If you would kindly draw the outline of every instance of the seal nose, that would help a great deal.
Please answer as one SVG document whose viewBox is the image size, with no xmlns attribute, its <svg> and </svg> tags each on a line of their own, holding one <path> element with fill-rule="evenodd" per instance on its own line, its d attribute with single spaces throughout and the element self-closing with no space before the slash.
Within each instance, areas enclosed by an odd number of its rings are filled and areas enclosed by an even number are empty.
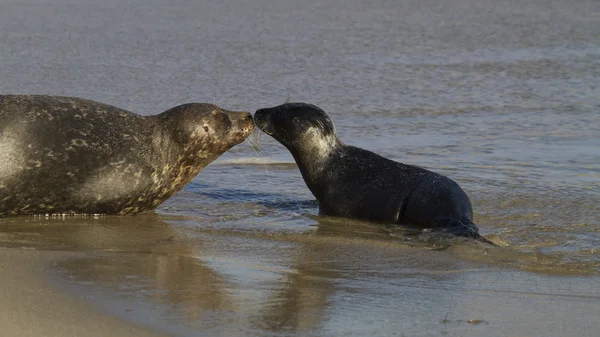
<svg viewBox="0 0 600 337">
<path fill-rule="evenodd" d="M 252 132 L 254 128 L 254 121 L 252 116 L 250 113 L 246 113 L 245 117 L 244 118 L 245 127 L 248 133 Z"/>
<path fill-rule="evenodd" d="M 234 132 L 240 137 L 240 141 L 242 141 L 252 132 L 254 128 L 254 124 L 252 116 L 249 112 L 236 112 L 231 114 L 230 113 L 230 117 L 235 126 Z"/>
<path fill-rule="evenodd" d="M 260 127 L 265 124 L 266 115 L 267 113 L 265 109 L 259 109 L 255 112 L 254 117 L 254 121 L 256 124 L 256 125 Z"/>
</svg>

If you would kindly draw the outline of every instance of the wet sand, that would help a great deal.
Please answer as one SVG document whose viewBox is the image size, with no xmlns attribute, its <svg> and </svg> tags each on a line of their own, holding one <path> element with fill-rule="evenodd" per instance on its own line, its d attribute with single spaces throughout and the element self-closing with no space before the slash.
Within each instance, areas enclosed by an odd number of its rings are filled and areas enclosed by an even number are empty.
<svg viewBox="0 0 600 337">
<path fill-rule="evenodd" d="M 74 258 L 77 254 L 58 252 L 0 248 L 0 304 L 0 335 L 13 337 L 38 336 L 58 337 L 101 336 L 159 336 L 164 335 L 145 328 L 136 326 L 114 316 L 100 312 L 97 307 L 85 300 L 72 295 L 68 296 L 58 291 L 48 280 L 49 274 L 48 269 L 52 269 L 57 262 L 65 259 Z"/>
<path fill-rule="evenodd" d="M 29 336 L 30 321 L 41 322 L 33 328 L 43 329 L 50 336 L 92 330 L 100 335 L 115 331 L 129 335 L 146 333 L 116 319 L 96 312 L 90 306 L 79 302 L 82 297 L 107 312 L 133 323 L 175 336 L 365 336 L 369 335 L 386 336 L 595 336 L 600 332 L 595 321 L 600 297 L 597 276 L 581 276 L 558 268 L 535 273 L 518 268 L 523 256 L 507 248 L 493 248 L 464 241 L 445 249 L 372 225 L 319 217 L 317 226 L 304 233 L 278 233 L 190 228 L 185 225 L 188 217 L 151 214 L 137 217 L 111 217 L 72 219 L 5 219 L 0 230 L 0 245 L 10 247 L 2 250 L 3 277 L 10 304 L 2 307 L 7 312 L 18 312 L 16 318 L 4 315 L 13 330 Z M 537 255 L 538 264 L 550 264 L 553 260 Z M 40 268 L 52 260 L 51 268 Z"/>
</svg>

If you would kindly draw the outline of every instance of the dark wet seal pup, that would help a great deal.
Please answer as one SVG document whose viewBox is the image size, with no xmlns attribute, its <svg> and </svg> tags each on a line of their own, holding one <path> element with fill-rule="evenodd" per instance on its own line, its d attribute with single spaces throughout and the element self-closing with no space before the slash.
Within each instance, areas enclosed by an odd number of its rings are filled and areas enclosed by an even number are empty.
<svg viewBox="0 0 600 337">
<path fill-rule="evenodd" d="M 191 103 L 178 106 L 154 116 L 142 116 L 108 105 L 79 98 L 33 95 L 3 95 L 0 99 L 0 216 L 47 214 L 99 214 L 128 215 L 151 211 L 187 184 L 207 165 L 233 146 L 242 142 L 252 132 L 254 125 L 250 113 L 227 111 L 213 104 Z"/>
<path fill-rule="evenodd" d="M 284 145 L 292 154 L 308 187 L 319 202 L 320 214 L 360 219 L 382 223 L 405 224 L 451 233 L 460 236 L 476 238 L 480 241 L 489 242 L 479 235 L 477 226 L 473 222 L 472 206 L 467 194 L 451 179 L 419 167 L 399 163 L 385 158 L 372 152 L 342 143 L 336 135 L 333 122 L 323 110 L 316 106 L 304 103 L 288 103 L 279 106 L 257 110 L 254 116 L 256 125 L 263 131 Z"/>
</svg>

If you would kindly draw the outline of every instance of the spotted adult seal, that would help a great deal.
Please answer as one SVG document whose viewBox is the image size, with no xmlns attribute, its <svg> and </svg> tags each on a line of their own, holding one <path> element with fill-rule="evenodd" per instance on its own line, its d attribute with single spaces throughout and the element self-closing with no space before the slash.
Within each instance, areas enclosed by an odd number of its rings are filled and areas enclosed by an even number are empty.
<svg viewBox="0 0 600 337">
<path fill-rule="evenodd" d="M 471 203 L 466 193 L 453 180 L 422 168 L 395 162 L 369 151 L 342 143 L 337 137 L 333 122 L 323 110 L 316 106 L 304 103 L 288 103 L 279 106 L 257 110 L 254 116 L 256 125 L 264 132 L 277 140 L 291 152 L 309 189 L 319 202 L 320 214 L 360 219 L 382 223 L 405 224 L 447 232 L 460 236 L 480 238 L 477 226 L 472 222 L 473 216 Z"/>
<path fill-rule="evenodd" d="M 143 116 L 108 105 L 81 98 L 34 95 L 2 95 L 0 101 L 0 216 L 47 214 L 101 214 L 128 215 L 151 211 L 188 183 L 207 165 L 233 146 L 240 143 L 252 132 L 254 125 L 250 113 L 227 111 L 213 104 L 199 103 L 184 104 L 152 116 Z"/>
</svg>

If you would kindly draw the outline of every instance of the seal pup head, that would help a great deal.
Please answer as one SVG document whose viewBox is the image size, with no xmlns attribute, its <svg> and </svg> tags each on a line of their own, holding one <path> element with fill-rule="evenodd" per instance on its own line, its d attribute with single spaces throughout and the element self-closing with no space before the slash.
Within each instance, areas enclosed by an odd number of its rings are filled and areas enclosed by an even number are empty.
<svg viewBox="0 0 600 337">
<path fill-rule="evenodd" d="M 202 103 L 188 103 L 169 109 L 158 116 L 162 121 L 162 134 L 167 133 L 186 156 L 198 157 L 212 161 L 235 145 L 244 141 L 254 129 L 253 117 L 247 112 L 238 112 L 225 110 L 214 104 Z"/>
<path fill-rule="evenodd" d="M 317 106 L 305 103 L 287 103 L 274 107 L 261 109 L 257 110 L 254 116 L 256 125 L 264 132 L 274 138 L 290 150 L 294 156 L 309 157 L 311 161 L 318 160 L 324 160 L 334 151 L 340 147 L 341 143 L 336 135 L 334 124 L 327 114 Z"/>
</svg>

